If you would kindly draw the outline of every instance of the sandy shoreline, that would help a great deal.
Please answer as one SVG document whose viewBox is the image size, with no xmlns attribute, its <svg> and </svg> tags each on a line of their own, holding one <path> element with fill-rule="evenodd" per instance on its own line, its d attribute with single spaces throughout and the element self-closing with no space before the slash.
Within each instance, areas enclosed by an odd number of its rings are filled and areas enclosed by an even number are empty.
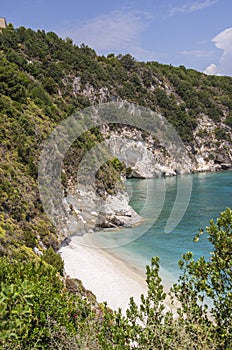
<svg viewBox="0 0 232 350">
<path fill-rule="evenodd" d="M 72 237 L 71 241 L 68 246 L 62 247 L 60 250 L 60 254 L 64 261 L 65 271 L 70 277 L 77 278 L 81 280 L 85 288 L 93 292 L 96 296 L 98 302 L 107 302 L 107 305 L 114 310 L 116 310 L 120 307 L 124 313 L 128 306 L 129 300 L 132 295 L 136 303 L 139 303 L 141 294 L 146 294 L 147 288 L 144 276 L 127 264 L 105 250 L 97 247 L 92 243 L 91 236 L 87 234 L 79 237 Z"/>
</svg>

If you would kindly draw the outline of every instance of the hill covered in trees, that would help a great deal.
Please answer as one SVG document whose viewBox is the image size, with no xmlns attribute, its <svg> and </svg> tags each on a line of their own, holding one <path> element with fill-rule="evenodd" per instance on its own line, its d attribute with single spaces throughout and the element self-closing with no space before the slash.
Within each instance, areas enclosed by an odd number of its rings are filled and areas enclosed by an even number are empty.
<svg viewBox="0 0 232 350">
<path fill-rule="evenodd" d="M 231 159 L 232 97 L 232 77 L 208 76 L 181 66 L 174 67 L 153 62 L 138 62 L 128 54 L 123 56 L 110 54 L 106 57 L 96 55 L 94 50 L 84 45 L 75 46 L 70 38 L 63 40 L 53 33 L 9 26 L 0 35 L 0 105 L 1 137 L 0 202 L 1 209 L 0 220 L 1 291 L 1 334 L 0 343 L 3 349 L 20 348 L 37 349 L 69 349 L 84 348 L 123 349 L 136 348 L 137 337 L 130 329 L 134 317 L 124 320 L 118 315 L 111 319 L 111 313 L 97 304 L 93 296 L 81 286 L 80 282 L 63 277 L 63 263 L 55 252 L 60 245 L 59 236 L 45 214 L 40 200 L 37 183 L 39 157 L 44 142 L 58 123 L 76 111 L 95 104 L 113 101 L 126 101 L 146 107 L 163 115 L 173 125 L 192 154 L 196 154 L 200 148 L 206 147 L 208 160 L 217 163 L 226 163 L 224 158 Z M 205 339 L 204 349 L 211 348 L 213 343 L 217 349 L 224 349 L 231 340 L 229 327 L 224 332 L 208 319 L 195 302 L 197 293 L 205 288 L 208 276 L 205 269 L 205 280 L 196 286 L 192 280 L 183 282 L 176 292 L 191 317 L 185 322 L 185 315 L 180 316 L 180 320 L 185 326 L 188 333 L 188 344 Z M 78 164 L 84 152 L 103 139 L 99 130 L 93 130 L 76 141 L 67 159 L 66 174 L 70 177 L 74 176 L 74 163 Z M 152 296 L 154 285 L 159 285 L 157 262 L 155 262 L 147 277 L 152 278 L 150 299 L 155 298 L 152 303 L 144 301 L 151 323 L 143 329 L 134 327 L 143 340 L 138 348 L 149 349 L 152 345 L 146 345 L 146 329 L 149 335 L 154 329 L 155 310 L 157 299 L 162 298 L 162 290 L 159 295 Z M 125 166 L 115 159 L 106 164 L 98 179 L 98 185 L 107 184 L 104 188 L 107 193 L 114 191 L 114 185 L 121 173 L 126 174 Z M 177 349 L 178 340 L 175 320 L 162 346 L 154 339 L 157 348 Z M 231 247 L 231 213 L 228 212 L 223 226 L 229 237 L 226 245 Z M 231 295 L 224 302 L 226 320 L 230 323 Z M 227 249 L 225 258 L 229 265 L 220 267 L 220 274 L 226 267 L 231 282 L 231 258 Z M 163 320 L 159 312 L 155 321 L 168 327 L 167 319 Z M 132 305 L 133 312 L 139 316 L 139 311 Z M 191 263 L 186 271 L 193 273 Z M 214 151 L 220 148 L 220 158 Z M 64 188 L 70 178 L 64 178 Z M 193 330 L 196 319 L 198 329 Z M 92 337 L 87 337 L 92 329 Z M 183 295 L 185 286 L 187 295 Z"/>
</svg>

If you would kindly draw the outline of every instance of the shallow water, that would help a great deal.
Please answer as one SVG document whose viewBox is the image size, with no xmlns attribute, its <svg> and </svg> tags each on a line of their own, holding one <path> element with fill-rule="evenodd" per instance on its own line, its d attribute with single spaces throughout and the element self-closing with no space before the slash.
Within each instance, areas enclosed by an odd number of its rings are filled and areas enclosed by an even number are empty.
<svg viewBox="0 0 232 350">
<path fill-rule="evenodd" d="M 145 265 L 149 263 L 152 256 L 160 256 L 161 274 L 166 285 L 170 285 L 176 280 L 179 273 L 178 262 L 182 255 L 188 251 L 192 251 L 196 257 L 204 256 L 207 257 L 212 249 L 206 234 L 202 236 L 198 242 L 194 244 L 193 239 L 200 228 L 205 228 L 209 223 L 209 219 L 216 219 L 223 210 L 227 207 L 232 207 L 232 171 L 225 171 L 221 172 L 196 174 L 169 178 L 143 180 L 135 179 L 131 179 L 127 181 L 127 189 L 130 196 L 130 203 L 133 208 L 144 217 L 144 222 L 139 226 L 114 232 L 97 232 L 96 237 L 97 241 L 101 246 L 110 248 L 109 251 L 141 270 L 145 271 Z M 190 178 L 192 183 L 192 189 L 190 198 L 187 209 L 179 223 L 171 232 L 167 233 L 165 229 L 169 217 L 176 197 L 179 181 L 189 187 Z M 183 208 L 180 204 L 178 216 Z"/>
</svg>

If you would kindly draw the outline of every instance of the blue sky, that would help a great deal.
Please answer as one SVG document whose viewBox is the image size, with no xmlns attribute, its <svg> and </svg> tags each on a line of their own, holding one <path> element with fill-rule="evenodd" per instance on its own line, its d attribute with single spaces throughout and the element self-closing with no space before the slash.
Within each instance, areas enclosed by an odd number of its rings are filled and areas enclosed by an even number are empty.
<svg viewBox="0 0 232 350">
<path fill-rule="evenodd" d="M 13 23 L 16 28 L 21 25 L 35 29 L 42 29 L 55 32 L 62 37 L 71 37 L 76 44 L 84 43 L 95 49 L 98 54 L 119 53 L 129 53 L 138 60 L 149 61 L 153 60 L 162 63 L 171 64 L 175 66 L 184 65 L 188 68 L 193 68 L 211 74 L 232 75 L 232 0 L 165 0 L 161 1 L 155 0 L 107 0 L 68 0 L 64 1 L 46 0 L 12 0 L 2 2 L 0 8 L 0 16 L 6 17 L 7 21 Z"/>
</svg>

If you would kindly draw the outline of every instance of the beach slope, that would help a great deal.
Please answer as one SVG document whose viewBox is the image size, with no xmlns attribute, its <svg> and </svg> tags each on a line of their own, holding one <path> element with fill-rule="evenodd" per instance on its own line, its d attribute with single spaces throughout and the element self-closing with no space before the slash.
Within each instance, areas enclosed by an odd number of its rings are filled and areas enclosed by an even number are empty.
<svg viewBox="0 0 232 350">
<path fill-rule="evenodd" d="M 116 310 L 120 307 L 124 314 L 129 304 L 130 297 L 133 297 L 136 303 L 139 303 L 141 294 L 146 294 L 146 285 L 145 278 L 134 269 L 123 261 L 112 255 L 107 251 L 95 246 L 92 241 L 89 234 L 79 237 L 72 237 L 71 242 L 66 246 L 61 248 L 60 251 L 61 256 L 64 261 L 65 271 L 71 278 L 77 278 L 81 280 L 84 287 L 94 293 L 98 302 L 107 302 L 107 304 L 111 309 Z"/>
</svg>

